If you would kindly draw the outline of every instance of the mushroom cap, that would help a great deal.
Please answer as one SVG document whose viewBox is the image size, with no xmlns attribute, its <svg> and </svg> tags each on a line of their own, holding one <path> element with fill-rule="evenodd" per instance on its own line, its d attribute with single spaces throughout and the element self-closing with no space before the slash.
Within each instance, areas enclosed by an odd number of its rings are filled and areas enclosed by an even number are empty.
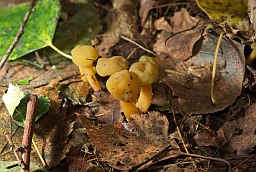
<svg viewBox="0 0 256 172">
<path fill-rule="evenodd" d="M 85 67 L 90 66 L 92 65 L 94 61 L 96 61 L 99 55 L 97 50 L 94 47 L 87 45 L 84 46 L 78 45 L 73 49 L 71 50 L 72 60 L 77 66 Z"/>
<path fill-rule="evenodd" d="M 254 51 L 256 48 L 256 43 L 255 42 L 251 44 L 251 47 Z"/>
<path fill-rule="evenodd" d="M 139 78 L 138 83 L 141 87 L 149 85 L 158 80 L 158 66 L 150 62 L 143 61 L 139 61 L 131 65 L 130 69 L 128 70 L 132 73 L 136 74 L 138 77 Z"/>
<path fill-rule="evenodd" d="M 154 58 L 149 56 L 144 55 L 140 57 L 139 61 L 149 62 L 155 64 L 157 66 L 159 66 L 157 62 Z"/>
<path fill-rule="evenodd" d="M 124 70 L 128 70 L 128 62 L 126 58 L 122 56 L 114 56 L 110 58 L 102 58 L 98 59 L 96 67 L 96 70 L 99 75 L 103 77 L 112 75 L 113 74 L 120 71 Z"/>
<path fill-rule="evenodd" d="M 138 79 L 137 76 L 131 73 L 127 70 L 122 70 L 122 71 L 114 73 L 114 74 L 110 76 L 106 83 L 106 86 L 108 90 L 113 96 L 122 101 L 127 102 L 135 102 L 139 97 L 140 92 L 140 88 L 137 82 Z"/>
</svg>

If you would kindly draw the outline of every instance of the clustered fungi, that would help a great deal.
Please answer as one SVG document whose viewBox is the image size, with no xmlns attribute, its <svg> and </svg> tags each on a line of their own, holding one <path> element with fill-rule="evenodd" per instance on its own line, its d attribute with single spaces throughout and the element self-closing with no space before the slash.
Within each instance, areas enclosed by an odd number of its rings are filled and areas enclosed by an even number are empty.
<svg viewBox="0 0 256 172">
<path fill-rule="evenodd" d="M 100 84 L 95 75 L 93 63 L 97 60 L 96 71 L 99 75 L 103 77 L 110 76 L 106 83 L 106 87 L 111 94 L 120 101 L 121 108 L 129 122 L 131 119 L 131 114 L 135 114 L 146 113 L 151 104 L 152 100 L 152 84 L 158 80 L 158 65 L 154 58 L 145 55 L 140 57 L 139 61 L 133 64 L 128 69 L 128 62 L 126 58 L 121 56 L 114 56 L 110 58 L 98 58 L 99 54 L 95 48 L 87 45 L 83 46 L 77 45 L 71 52 L 72 57 L 72 61 L 79 67 L 80 72 L 82 81 L 90 84 L 94 91 L 102 90 Z"/>
</svg>

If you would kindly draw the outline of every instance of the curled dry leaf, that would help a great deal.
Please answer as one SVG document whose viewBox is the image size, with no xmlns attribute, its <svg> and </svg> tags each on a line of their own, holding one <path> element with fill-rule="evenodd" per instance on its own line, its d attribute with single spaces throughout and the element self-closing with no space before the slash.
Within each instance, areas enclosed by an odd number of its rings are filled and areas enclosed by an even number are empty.
<svg viewBox="0 0 256 172">
<path fill-rule="evenodd" d="M 149 12 L 153 6 L 155 2 L 155 0 L 140 0 L 140 4 L 139 15 L 141 19 L 141 26 L 144 26 L 145 23 Z"/>
<path fill-rule="evenodd" d="M 162 18 L 161 18 L 155 23 L 155 27 L 163 30 L 158 36 L 156 43 L 154 45 L 154 51 L 158 53 L 166 55 L 176 60 L 185 60 L 192 56 L 192 53 L 194 45 L 201 37 L 201 30 L 197 28 L 198 27 L 192 28 L 197 24 L 194 23 L 186 9 L 182 9 L 179 11 L 174 13 L 174 15 L 170 20 L 171 26 L 167 24 L 167 22 L 162 20 L 164 19 Z M 186 30 L 188 31 L 183 31 Z"/>
</svg>

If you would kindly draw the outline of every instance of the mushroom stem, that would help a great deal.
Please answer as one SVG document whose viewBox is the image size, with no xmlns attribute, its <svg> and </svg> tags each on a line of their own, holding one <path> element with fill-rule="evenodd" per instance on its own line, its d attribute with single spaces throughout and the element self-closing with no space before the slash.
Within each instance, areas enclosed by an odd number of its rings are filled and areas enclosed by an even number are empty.
<svg viewBox="0 0 256 172">
<path fill-rule="evenodd" d="M 136 107 L 141 111 L 139 112 L 145 113 L 147 112 L 149 107 L 150 107 L 152 100 L 152 85 L 148 85 L 148 86 L 141 87 L 140 90 L 140 95 L 138 100 L 136 104 Z"/>
<path fill-rule="evenodd" d="M 88 82 L 88 81 L 85 75 L 84 68 L 79 66 L 78 65 L 81 76 L 81 80 L 84 82 Z"/>
<path fill-rule="evenodd" d="M 93 66 L 87 66 L 89 67 L 84 67 L 84 72 L 87 79 L 89 83 L 93 89 L 95 91 L 99 91 L 101 90 L 101 86 L 95 75 L 94 71 L 92 67 Z"/>
<path fill-rule="evenodd" d="M 125 116 L 128 121 L 131 121 L 132 117 L 131 119 L 131 114 L 140 114 L 134 102 L 125 102 L 120 100 L 120 104 Z"/>
</svg>

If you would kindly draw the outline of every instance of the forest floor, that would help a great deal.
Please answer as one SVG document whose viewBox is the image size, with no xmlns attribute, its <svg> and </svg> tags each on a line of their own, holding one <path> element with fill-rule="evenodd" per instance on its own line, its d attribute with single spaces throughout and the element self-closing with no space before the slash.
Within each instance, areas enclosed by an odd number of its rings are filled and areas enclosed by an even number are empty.
<svg viewBox="0 0 256 172">
<path fill-rule="evenodd" d="M 254 82 L 256 74 L 253 62 L 247 63 L 246 59 L 253 50 L 250 46 L 250 39 L 252 35 L 242 32 L 232 37 L 226 32 L 221 42 L 219 50 L 213 94 L 211 96 L 213 62 L 216 48 L 220 35 L 223 31 L 223 26 L 212 21 L 207 16 L 197 5 L 195 1 L 140 0 L 140 2 L 133 0 L 121 1 L 117 0 L 109 1 L 101 1 L 93 2 L 100 18 L 101 32 L 95 37 L 90 39 L 90 43 L 98 50 L 100 57 L 124 56 L 128 59 L 129 65 L 133 64 L 144 54 L 155 58 L 159 65 L 159 80 L 152 85 L 153 91 L 153 100 L 148 113 L 137 115 L 132 115 L 132 120 L 128 122 L 123 114 L 118 101 L 106 90 L 106 82 L 107 78 L 96 75 L 102 87 L 102 91 L 93 91 L 88 84 L 81 81 L 78 67 L 68 59 L 45 56 L 44 52 L 51 51 L 48 47 L 38 51 L 39 57 L 32 53 L 26 57 L 13 61 L 8 61 L 0 72 L 0 91 L 1 97 L 7 89 L 10 82 L 23 80 L 32 76 L 32 80 L 26 85 L 20 86 L 24 90 L 29 90 L 49 98 L 51 103 L 49 111 L 36 122 L 34 134 L 34 138 L 47 164 L 48 170 L 52 172 L 65 171 L 100 171 L 173 171 L 256 171 L 256 103 Z M 58 27 L 65 26 L 74 17 L 79 15 L 86 5 L 76 0 L 61 0 L 62 10 Z M 11 130 L 13 141 L 18 146 L 23 135 L 23 128 L 18 126 L 11 120 L 2 100 L 0 100 L 1 122 L 1 131 Z M 16 160 L 9 148 L 5 136 L 1 136 L 1 160 L 7 161 Z M 32 147 L 31 161 L 40 164 L 40 159 Z M 85 33 L 93 32 L 93 27 L 86 28 L 80 27 Z M 53 39 L 57 45 L 61 45 L 60 39 Z M 1 1 L 1 7 L 11 2 Z M 211 102 L 214 94 L 216 103 Z M 74 34 L 75 39 L 82 39 Z M 79 20 L 75 24 L 79 27 Z M 21 3 L 17 0 L 12 3 Z M 74 47 L 77 45 L 68 45 Z"/>
</svg>

